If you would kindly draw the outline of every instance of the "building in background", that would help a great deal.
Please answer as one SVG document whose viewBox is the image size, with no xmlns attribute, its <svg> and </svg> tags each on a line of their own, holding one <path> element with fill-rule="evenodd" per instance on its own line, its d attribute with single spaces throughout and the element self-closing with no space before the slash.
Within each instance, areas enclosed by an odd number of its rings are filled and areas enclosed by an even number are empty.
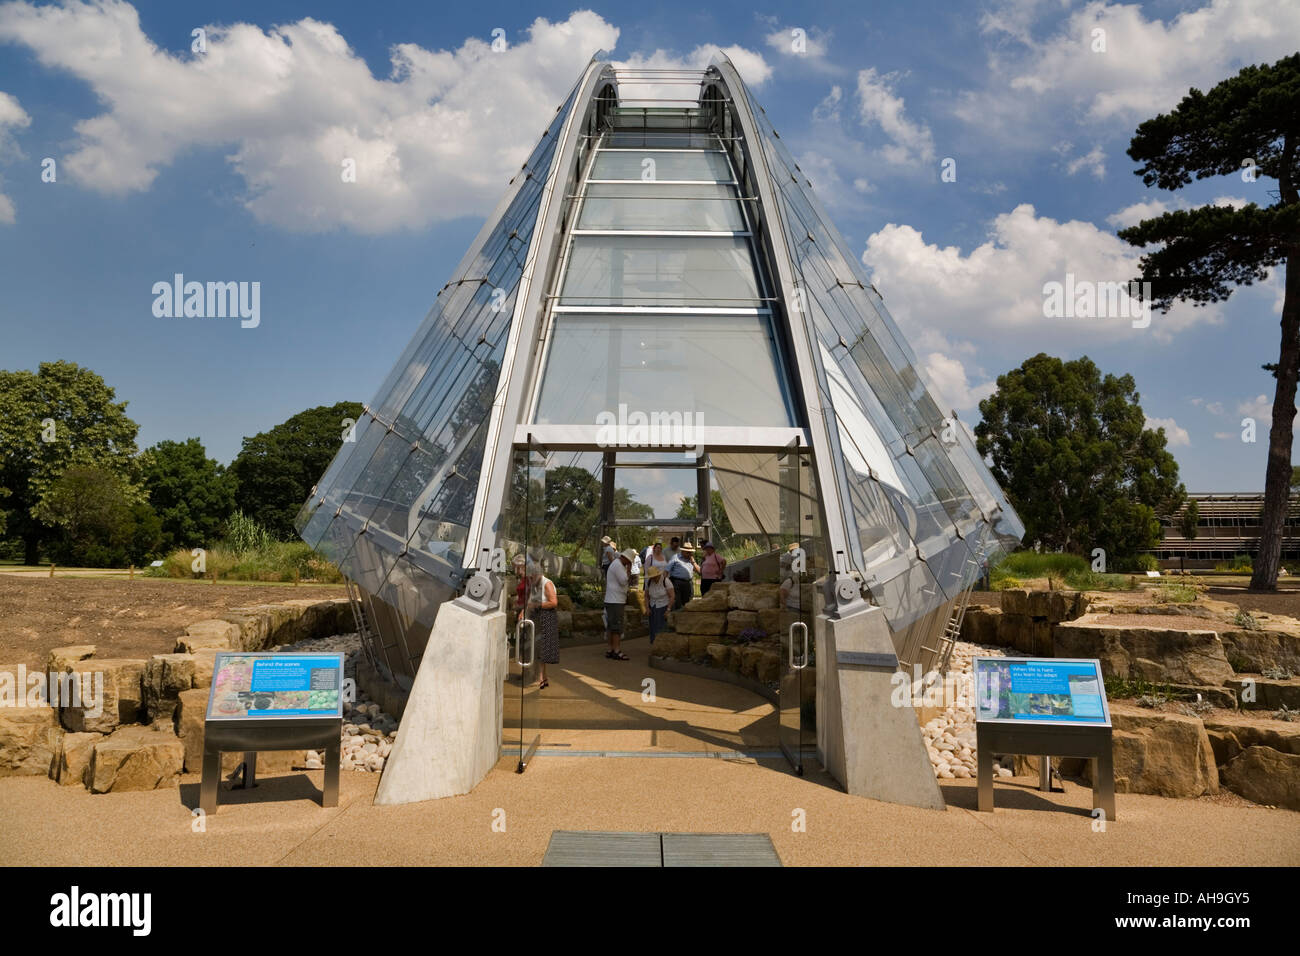
<svg viewBox="0 0 1300 956">
<path fill-rule="evenodd" d="M 1196 503 L 1198 514 L 1195 538 L 1188 538 L 1183 535 L 1182 518 L 1188 504 L 1172 517 L 1162 519 L 1162 541 L 1154 553 L 1164 568 L 1210 569 L 1237 556 L 1258 554 L 1264 497 L 1262 493 L 1189 493 L 1186 501 Z M 1300 560 L 1300 499 L 1292 496 L 1282 537 L 1282 561 Z"/>
</svg>

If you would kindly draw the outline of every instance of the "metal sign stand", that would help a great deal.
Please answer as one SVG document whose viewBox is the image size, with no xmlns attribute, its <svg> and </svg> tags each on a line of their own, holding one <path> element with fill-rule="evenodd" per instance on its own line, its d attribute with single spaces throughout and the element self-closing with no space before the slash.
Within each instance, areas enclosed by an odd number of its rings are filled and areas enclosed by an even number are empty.
<svg viewBox="0 0 1300 956">
<path fill-rule="evenodd" d="M 976 721 L 978 811 L 991 812 L 994 808 L 994 790 L 993 757 L 994 753 L 1013 754 L 1033 754 L 1093 759 L 1093 808 L 1103 810 L 1107 822 L 1116 820 L 1112 739 L 1112 728 L 1064 725 L 1052 726 Z M 1040 756 L 1040 791 L 1050 792 L 1051 786 L 1049 756 Z"/>
<path fill-rule="evenodd" d="M 261 719 L 238 720 L 226 719 L 205 721 L 203 762 L 200 789 L 200 808 L 209 815 L 217 811 L 222 752 L 243 751 L 245 756 L 244 788 L 255 786 L 256 761 L 257 751 L 323 749 L 325 753 L 322 808 L 338 806 L 342 721 L 341 715 L 321 719 L 295 719 L 278 722 Z"/>
</svg>

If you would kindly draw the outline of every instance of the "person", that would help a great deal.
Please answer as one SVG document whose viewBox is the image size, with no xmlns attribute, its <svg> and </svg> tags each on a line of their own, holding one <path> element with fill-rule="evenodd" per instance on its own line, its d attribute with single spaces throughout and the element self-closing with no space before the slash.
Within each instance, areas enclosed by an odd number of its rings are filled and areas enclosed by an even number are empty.
<svg viewBox="0 0 1300 956">
<path fill-rule="evenodd" d="M 723 579 L 727 561 L 719 554 L 711 541 L 707 541 L 702 545 L 705 556 L 700 566 L 701 586 L 701 595 L 707 594 L 713 584 Z"/>
<path fill-rule="evenodd" d="M 673 536 L 670 540 L 669 548 L 665 550 L 665 555 L 670 561 L 679 553 L 681 541 L 680 537 Z"/>
<path fill-rule="evenodd" d="M 601 548 L 600 568 L 602 577 L 606 575 L 617 553 L 617 551 L 610 536 L 606 535 L 601 538 L 602 550 Z"/>
<path fill-rule="evenodd" d="M 536 659 L 540 662 L 539 690 L 544 689 L 550 684 L 547 675 L 547 663 L 559 663 L 558 598 L 554 583 L 544 575 L 540 565 L 534 562 L 529 569 L 527 610 L 529 619 L 535 623 Z"/>
<path fill-rule="evenodd" d="M 649 611 L 649 641 L 652 646 L 658 633 L 667 629 L 667 615 L 673 606 L 674 593 L 662 566 L 652 566 L 647 569 L 645 590 Z"/>
<path fill-rule="evenodd" d="M 693 557 L 694 547 L 688 542 L 681 544 L 677 553 L 670 562 L 668 571 L 669 577 L 675 590 L 677 607 L 683 608 L 694 597 L 693 575 L 700 570 Z"/>
<path fill-rule="evenodd" d="M 664 553 L 662 542 L 656 540 L 647 550 L 647 555 L 643 564 L 647 577 L 650 569 L 654 567 L 659 567 L 666 574 L 670 560 Z"/>
<path fill-rule="evenodd" d="M 628 595 L 629 576 L 633 560 L 636 556 L 635 551 L 629 548 L 619 554 L 610 566 L 607 574 L 604 600 L 607 638 L 609 646 L 605 656 L 610 659 L 625 661 L 629 659 L 620 649 L 622 635 L 624 628 L 624 613 Z"/>
</svg>

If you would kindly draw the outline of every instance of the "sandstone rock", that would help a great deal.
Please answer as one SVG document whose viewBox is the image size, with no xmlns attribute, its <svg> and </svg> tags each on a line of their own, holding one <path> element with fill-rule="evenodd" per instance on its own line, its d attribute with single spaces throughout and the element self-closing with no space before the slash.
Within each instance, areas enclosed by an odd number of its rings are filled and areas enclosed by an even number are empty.
<svg viewBox="0 0 1300 956">
<path fill-rule="evenodd" d="M 690 633 L 686 635 L 688 643 L 688 650 L 689 658 L 693 660 L 707 656 L 707 649 L 710 644 L 715 642 L 714 635 Z"/>
<path fill-rule="evenodd" d="M 1219 791 L 1219 777 L 1213 751 L 1205 728 L 1200 719 L 1177 714 L 1156 712 L 1112 702 L 1113 746 L 1116 792 L 1155 794 L 1170 797 L 1194 797 Z M 1090 760 L 1084 769 L 1084 779 L 1091 780 L 1092 767 Z"/>
<path fill-rule="evenodd" d="M 80 733 L 66 732 L 62 734 L 60 751 L 55 759 L 54 767 L 51 777 L 61 785 L 87 785 L 87 774 L 93 754 L 94 744 L 105 738 L 97 733 Z"/>
<path fill-rule="evenodd" d="M 1054 629 L 1053 650 L 1056 657 L 1095 657 L 1100 660 L 1104 676 L 1141 677 L 1151 681 L 1222 686 L 1234 675 L 1225 655 L 1224 645 L 1213 631 L 1189 631 L 1151 627 L 1133 627 L 1076 621 L 1060 623 Z"/>
<path fill-rule="evenodd" d="M 26 707 L 0 707 L 0 776 L 29 775 L 48 775 L 56 754 L 55 746 L 51 744 L 50 732 L 59 730 L 56 711 L 49 706 Z"/>
<path fill-rule="evenodd" d="M 720 612 L 691 612 L 683 610 L 674 615 L 674 630 L 680 634 L 690 634 L 719 636 L 725 634 L 727 627 L 727 618 L 725 614 Z"/>
<path fill-rule="evenodd" d="M 1024 617 L 1029 616 L 1029 591 L 1025 589 L 1009 589 L 1001 591 L 1001 610 L 1004 615 L 1012 615 Z"/>
<path fill-rule="evenodd" d="M 603 610 L 574 610 L 572 614 L 572 629 L 577 632 L 604 631 Z"/>
<path fill-rule="evenodd" d="M 1300 678 L 1281 680 L 1247 676 L 1228 681 L 1228 686 L 1239 702 L 1241 709 L 1277 711 L 1284 706 L 1291 710 L 1300 711 Z"/>
<path fill-rule="evenodd" d="M 740 635 L 745 629 L 758 629 L 759 613 L 755 611 L 733 610 L 727 614 L 727 621 L 726 634 L 733 636 Z"/>
<path fill-rule="evenodd" d="M 731 609 L 754 611 L 777 608 L 779 604 L 779 585 L 764 583 L 750 583 L 732 582 L 727 592 Z"/>
<path fill-rule="evenodd" d="M 1245 672 L 1258 673 L 1269 667 L 1283 667 L 1300 674 L 1300 637 L 1280 631 L 1262 630 L 1257 631 L 1233 630 L 1220 633 L 1227 656 Z"/>
<path fill-rule="evenodd" d="M 687 659 L 690 653 L 688 636 L 681 634 L 667 632 L 658 635 L 651 651 L 653 657 L 667 657 L 679 659 Z"/>
<path fill-rule="evenodd" d="M 557 593 L 557 612 L 572 612 L 575 608 L 571 597 L 567 594 L 561 593 Z"/>
<path fill-rule="evenodd" d="M 715 643 L 711 643 L 706 646 L 706 652 L 710 660 L 711 665 L 722 670 L 727 669 L 730 656 L 730 647 L 726 645 Z"/>
<path fill-rule="evenodd" d="M 1032 619 L 1024 615 L 1008 613 L 1004 607 L 998 620 L 999 638 L 998 643 L 1003 646 L 1012 647 L 1023 653 L 1028 654 L 1032 645 Z"/>
<path fill-rule="evenodd" d="M 177 705 L 179 692 L 193 688 L 195 683 L 196 662 L 193 654 L 155 654 L 146 664 L 143 679 L 143 704 L 149 720 L 171 719 Z"/>
<path fill-rule="evenodd" d="M 755 662 L 755 678 L 761 682 L 768 682 L 778 680 L 781 672 L 781 650 L 780 645 L 759 644 L 758 648 L 762 653 Z"/>
<path fill-rule="evenodd" d="M 962 623 L 961 639 L 975 644 L 995 645 L 999 643 L 998 630 L 999 622 L 1002 612 L 999 608 L 986 606 L 972 605 L 967 611 Z"/>
<path fill-rule="evenodd" d="M 765 608 L 757 610 L 757 627 L 770 636 L 780 634 L 783 630 L 783 611 L 779 608 Z"/>
<path fill-rule="evenodd" d="M 184 746 L 177 737 L 144 727 L 128 726 L 119 729 L 95 743 L 87 775 L 91 791 L 95 793 L 152 790 L 176 786 L 184 763 Z"/>
<path fill-rule="evenodd" d="M 64 672 L 73 676 L 80 689 L 79 699 L 61 708 L 60 719 L 66 729 L 76 732 L 110 732 L 120 725 L 134 723 L 143 717 L 143 677 L 147 661 L 134 659 L 96 659 L 92 658 L 69 664 Z M 102 701 L 99 695 L 102 683 Z"/>
<path fill-rule="evenodd" d="M 1300 723 L 1270 719 L 1245 713 L 1209 716 L 1203 719 L 1217 762 L 1221 767 L 1252 746 L 1262 746 L 1284 753 L 1300 756 Z"/>
<path fill-rule="evenodd" d="M 97 650 L 96 645 L 85 644 L 53 648 L 47 657 L 46 672 L 57 674 L 65 673 L 70 664 L 93 657 Z"/>
<path fill-rule="evenodd" d="M 727 582 L 723 582 L 712 586 L 707 594 L 691 599 L 681 610 L 685 612 L 726 612 L 731 605 L 729 601 L 729 592 L 734 585 Z"/>
<path fill-rule="evenodd" d="M 210 688 L 212 681 L 216 654 L 223 652 L 217 648 L 202 648 L 195 651 L 190 655 L 194 659 L 195 668 L 193 682 L 193 688 Z"/>
<path fill-rule="evenodd" d="M 571 634 L 573 630 L 573 612 L 570 610 L 561 610 L 557 612 L 557 625 L 559 634 L 567 636 Z"/>
<path fill-rule="evenodd" d="M 1030 631 L 1030 653 L 1037 657 L 1048 657 L 1053 656 L 1053 625 L 1045 620 L 1034 619 L 1031 624 Z"/>
<path fill-rule="evenodd" d="M 1222 779 L 1227 788 L 1253 802 L 1300 811 L 1300 754 L 1280 752 L 1269 747 L 1254 745 L 1247 748 L 1223 768 Z"/>
<path fill-rule="evenodd" d="M 178 653 L 193 653 L 198 650 L 208 648 L 219 650 L 229 650 L 236 649 L 235 641 L 239 634 L 239 628 L 232 623 L 222 620 L 203 620 L 188 625 L 183 636 L 178 639 L 174 650 Z"/>
</svg>

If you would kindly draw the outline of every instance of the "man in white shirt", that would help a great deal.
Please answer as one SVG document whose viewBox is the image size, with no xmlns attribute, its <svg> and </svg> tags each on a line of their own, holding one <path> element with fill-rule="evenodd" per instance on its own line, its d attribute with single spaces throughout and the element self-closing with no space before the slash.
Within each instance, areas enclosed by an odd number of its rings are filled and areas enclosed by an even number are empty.
<svg viewBox="0 0 1300 956">
<path fill-rule="evenodd" d="M 604 598 L 607 640 L 610 646 L 605 656 L 610 659 L 625 661 L 629 659 L 620 649 L 621 639 L 624 628 L 624 613 L 627 600 L 630 575 L 633 562 L 637 556 L 634 550 L 629 548 L 619 554 L 610 566 L 606 576 L 606 589 Z"/>
</svg>

